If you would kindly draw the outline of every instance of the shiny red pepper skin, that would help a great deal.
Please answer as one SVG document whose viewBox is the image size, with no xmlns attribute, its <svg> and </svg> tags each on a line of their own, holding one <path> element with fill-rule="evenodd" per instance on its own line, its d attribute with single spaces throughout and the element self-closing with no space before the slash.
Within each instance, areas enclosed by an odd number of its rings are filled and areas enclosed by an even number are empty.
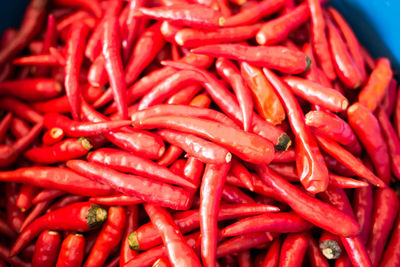
<svg viewBox="0 0 400 267">
<path fill-rule="evenodd" d="M 43 145 L 48 146 L 50 146 L 60 142 L 64 137 L 64 132 L 61 128 L 55 127 L 54 127 L 44 133 L 42 137 L 42 141 Z"/>
<path fill-rule="evenodd" d="M 45 78 L 32 78 L 34 79 L 14 80 L 4 81 L 0 82 L 0 95 L 5 96 L 10 96 L 20 98 L 27 101 L 35 101 L 54 98 L 60 94 L 62 90 L 62 85 L 53 79 Z"/>
<path fill-rule="evenodd" d="M 306 233 L 300 233 L 298 234 L 288 234 L 286 238 L 282 243 L 280 255 L 279 260 L 279 267 L 287 267 L 292 266 L 299 267 L 302 265 L 304 257 L 307 251 L 308 241 Z"/>
<path fill-rule="evenodd" d="M 67 193 L 66 192 L 61 190 L 51 189 L 44 189 L 41 191 L 33 198 L 32 203 L 32 204 L 36 204 L 41 202 L 44 201 L 51 199 L 51 200 L 63 195 Z"/>
<path fill-rule="evenodd" d="M 255 204 L 255 201 L 249 196 L 243 192 L 237 187 L 230 185 L 224 185 L 222 192 L 222 200 L 223 200 L 229 203 L 246 204 Z"/>
<path fill-rule="evenodd" d="M 16 206 L 20 208 L 24 212 L 28 210 L 31 206 L 32 204 L 32 200 L 38 192 L 39 192 L 40 188 L 27 184 L 23 184 L 21 187 L 20 192 L 16 201 Z"/>
<path fill-rule="evenodd" d="M 0 97 L 0 105 L 2 109 L 7 110 L 13 113 L 14 115 L 31 123 L 40 123 L 43 119 L 41 115 L 29 106 L 22 102 L 13 98 L 6 97 L 2 97 L 1 99 Z"/>
<path fill-rule="evenodd" d="M 90 1 L 84 0 L 86 1 L 78 0 L 54 0 L 54 4 L 61 5 L 61 6 L 74 7 L 85 9 L 89 11 L 98 18 L 100 18 L 102 16 L 102 12 L 101 7 L 98 1 L 96 0 L 88 0 Z"/>
<path fill-rule="evenodd" d="M 58 252 L 60 248 L 61 244 L 61 238 L 59 233 L 52 231 L 46 230 L 40 234 L 38 239 L 35 245 L 35 250 L 32 261 L 32 267 L 50 267 L 55 265 L 57 258 Z"/>
<path fill-rule="evenodd" d="M 389 242 L 384 252 L 383 251 L 382 259 L 380 262 L 379 266 L 381 267 L 388 266 L 396 266 L 400 264 L 400 217 L 398 217 L 393 229 L 390 237 L 389 238 Z"/>
<path fill-rule="evenodd" d="M 81 202 L 57 210 L 42 216 L 36 220 L 31 224 L 21 233 L 11 249 L 10 256 L 16 255 L 31 241 L 41 232 L 46 229 L 74 231 L 89 231 L 103 222 L 107 216 L 107 211 L 89 202 Z"/>
<path fill-rule="evenodd" d="M 137 256 L 137 252 L 129 248 L 129 242 L 128 238 L 129 234 L 137 229 L 139 222 L 139 217 L 138 219 L 139 214 L 138 205 L 131 205 L 126 207 L 126 225 L 122 239 L 121 249 L 120 254 L 120 265 L 123 266 L 136 256 Z"/>
<path fill-rule="evenodd" d="M 0 144 L 3 144 L 5 138 L 9 128 L 10 128 L 11 123 L 13 119 L 13 116 L 11 112 L 9 112 L 1 119 L 0 126 Z"/>
<path fill-rule="evenodd" d="M 277 267 L 279 262 L 279 259 L 281 242 L 279 237 L 276 237 L 273 241 L 267 252 L 263 261 L 260 267 Z"/>
<path fill-rule="evenodd" d="M 52 201 L 53 200 L 46 200 L 44 201 L 43 201 L 34 205 L 30 212 L 26 217 L 21 226 L 19 230 L 21 232 L 37 218 L 42 214 L 43 214 L 45 210 L 49 207 Z"/>
<path fill-rule="evenodd" d="M 46 211 L 46 213 L 49 213 L 59 209 L 70 205 L 75 203 L 87 201 L 87 199 L 85 196 L 73 195 L 67 195 L 54 202 Z"/>
<path fill-rule="evenodd" d="M 319 246 L 314 238 L 314 237 L 309 234 L 307 234 L 308 246 L 307 253 L 308 257 L 311 267 L 328 267 L 330 266 L 328 261 L 321 252 Z"/>
<path fill-rule="evenodd" d="M 366 244 L 368 240 L 370 233 L 372 225 L 373 198 L 373 192 L 371 186 L 370 187 L 355 189 L 353 197 L 353 207 L 354 213 L 360 226 L 360 232 L 359 236 L 363 243 Z"/>
<path fill-rule="evenodd" d="M 0 232 L 1 234 L 6 236 L 12 239 L 16 238 L 16 232 L 12 229 L 11 228 L 8 224 L 6 220 L 3 220 L 3 218 L 0 218 Z"/>
<path fill-rule="evenodd" d="M 81 266 L 84 258 L 85 241 L 85 237 L 80 234 L 70 233 L 63 241 L 61 247 L 60 252 L 58 256 L 56 267 L 66 267 Z"/>
</svg>

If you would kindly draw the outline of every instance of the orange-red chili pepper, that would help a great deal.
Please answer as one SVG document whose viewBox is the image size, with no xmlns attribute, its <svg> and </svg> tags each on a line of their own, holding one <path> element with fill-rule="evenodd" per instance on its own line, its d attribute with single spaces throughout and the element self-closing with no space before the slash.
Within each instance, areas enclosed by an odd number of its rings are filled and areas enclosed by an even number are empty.
<svg viewBox="0 0 400 267">
<path fill-rule="evenodd" d="M 85 243 L 86 245 L 85 237 L 81 234 L 71 233 L 63 240 L 55 267 L 81 266 L 85 255 L 84 256 Z"/>
</svg>

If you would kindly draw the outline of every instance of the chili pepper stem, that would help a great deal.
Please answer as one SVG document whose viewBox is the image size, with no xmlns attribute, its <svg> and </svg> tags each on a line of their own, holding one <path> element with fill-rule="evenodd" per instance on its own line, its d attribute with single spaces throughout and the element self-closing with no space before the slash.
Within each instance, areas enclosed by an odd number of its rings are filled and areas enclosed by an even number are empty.
<svg viewBox="0 0 400 267">
<path fill-rule="evenodd" d="M 87 224 L 88 224 L 90 228 L 94 228 L 103 223 L 107 218 L 107 210 L 104 209 L 97 205 L 91 205 L 90 209 L 89 209 L 87 214 L 85 218 L 87 220 Z"/>
<path fill-rule="evenodd" d="M 137 233 L 135 232 L 133 232 L 128 235 L 128 240 L 130 249 L 135 250 L 140 250 L 139 243 L 138 244 Z"/>
</svg>

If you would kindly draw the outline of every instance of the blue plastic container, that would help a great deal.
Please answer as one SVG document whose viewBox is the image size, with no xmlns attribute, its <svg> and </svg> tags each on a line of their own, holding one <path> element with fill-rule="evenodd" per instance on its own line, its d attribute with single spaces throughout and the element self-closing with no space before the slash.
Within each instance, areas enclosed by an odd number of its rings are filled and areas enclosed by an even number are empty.
<svg viewBox="0 0 400 267">
<path fill-rule="evenodd" d="M 346 19 L 351 25 L 361 42 L 370 52 L 375 57 L 384 56 L 390 58 L 394 69 L 400 71 L 400 0 L 331 0 L 330 4 L 334 6 L 344 15 Z M 0 34 L 8 26 L 18 27 L 22 17 L 25 7 L 29 0 L 15 0 L 11 1 L 2 1 L 2 6 L 0 9 Z"/>
</svg>

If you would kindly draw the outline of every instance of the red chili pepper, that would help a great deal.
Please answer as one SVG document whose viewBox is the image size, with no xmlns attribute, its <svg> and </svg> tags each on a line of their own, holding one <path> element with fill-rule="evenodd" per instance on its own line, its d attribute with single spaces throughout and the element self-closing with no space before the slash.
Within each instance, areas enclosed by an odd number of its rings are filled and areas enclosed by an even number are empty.
<svg viewBox="0 0 400 267">
<path fill-rule="evenodd" d="M 330 155 L 350 170 L 359 176 L 365 179 L 370 183 L 376 186 L 381 187 L 385 187 L 385 183 L 380 179 L 376 176 L 375 176 L 373 172 L 366 168 L 362 161 L 357 158 L 348 151 L 335 142 L 317 133 L 315 133 L 319 146 Z"/>
<path fill-rule="evenodd" d="M 253 24 L 255 25 L 236 26 L 238 27 L 224 28 L 216 29 L 211 31 L 207 29 L 207 30 L 196 29 L 190 28 L 184 28 L 180 30 L 174 35 L 174 39 L 177 44 L 181 46 L 192 48 L 197 47 L 200 42 L 202 45 L 219 44 L 217 43 L 237 42 L 244 41 L 253 37 L 254 37 L 261 27 L 261 24 Z"/>
<path fill-rule="evenodd" d="M 37 204 L 32 208 L 30 212 L 26 217 L 21 226 L 19 230 L 20 232 L 22 231 L 42 214 L 50 205 L 52 201 L 52 199 L 48 200 L 46 200 L 41 202 Z"/>
<path fill-rule="evenodd" d="M 267 47 L 259 46 L 255 47 L 237 44 L 218 44 L 216 45 L 208 45 L 192 49 L 192 53 L 203 54 L 216 57 L 225 57 L 231 59 L 242 61 L 245 61 L 256 66 L 267 67 L 286 73 L 297 74 L 306 71 L 311 63 L 308 57 L 303 52 L 292 50 L 282 46 L 271 46 Z"/>
<path fill-rule="evenodd" d="M 273 237 L 270 233 L 260 232 L 255 233 L 247 234 L 232 238 L 226 241 L 219 244 L 217 248 L 216 255 L 218 259 L 224 256 L 249 249 L 268 242 L 272 241 Z"/>
<path fill-rule="evenodd" d="M 6 192 L 5 190 L 6 204 L 6 215 L 7 223 L 11 228 L 14 232 L 19 232 L 22 225 L 25 219 L 25 214 L 15 205 L 19 192 L 19 185 L 13 182 L 9 183 L 5 183 Z"/>
<path fill-rule="evenodd" d="M 49 14 L 47 18 L 47 24 L 44 38 L 43 42 L 42 53 L 48 53 L 50 48 L 51 47 L 56 45 L 57 41 L 58 34 L 56 26 L 56 21 L 53 14 Z M 48 76 L 50 72 L 50 69 L 45 67 L 40 67 L 35 70 L 34 77 L 39 77 Z"/>
<path fill-rule="evenodd" d="M 330 260 L 333 259 L 337 259 L 345 254 L 347 258 L 347 256 L 342 244 L 340 240 L 340 237 L 331 233 L 327 231 L 323 231 L 320 237 L 319 242 L 319 247 L 321 252 L 325 257 L 326 258 Z"/>
<path fill-rule="evenodd" d="M 107 72 L 105 68 L 105 59 L 103 55 L 101 54 L 94 60 L 90 67 L 88 71 L 88 76 L 87 78 L 90 85 L 97 87 L 102 87 L 106 85 L 108 81 L 108 76 Z"/>
<path fill-rule="evenodd" d="M 33 198 L 32 203 L 32 204 L 36 204 L 42 202 L 42 201 L 51 200 L 63 195 L 67 193 L 66 192 L 61 190 L 51 189 L 44 189 L 40 192 Z"/>
<path fill-rule="evenodd" d="M 1 119 L 0 126 L 0 144 L 3 144 L 4 141 L 11 124 L 12 120 L 13 120 L 13 116 L 11 112 L 9 112 Z"/>
<path fill-rule="evenodd" d="M 48 146 L 54 145 L 55 144 L 61 141 L 64 137 L 64 132 L 61 128 L 55 127 L 52 128 L 44 133 L 42 137 L 42 141 L 43 145 Z"/>
<path fill-rule="evenodd" d="M 60 252 L 58 256 L 56 267 L 62 267 L 81 266 L 84 258 L 85 241 L 85 237 L 81 234 L 71 233 L 63 241 L 61 247 Z"/>
<path fill-rule="evenodd" d="M 203 178 L 200 190 L 200 209 L 199 213 L 200 217 L 201 244 L 201 254 L 204 265 L 212 267 L 216 259 L 217 235 L 217 213 L 214 211 L 219 209 L 219 204 L 226 176 L 229 170 L 230 164 L 217 165 L 211 164 L 207 164 L 203 176 Z"/>
<path fill-rule="evenodd" d="M 387 145 L 383 136 L 381 132 L 381 128 L 378 121 L 372 112 L 367 108 L 360 104 L 356 103 L 351 106 L 347 109 L 348 120 L 353 129 L 368 153 L 374 165 L 377 174 L 386 184 L 390 184 L 391 174 L 391 170 L 389 154 Z"/>
<path fill-rule="evenodd" d="M 88 202 L 81 202 L 57 210 L 42 216 L 36 220 L 31 224 L 21 233 L 11 249 L 10 256 L 16 255 L 32 240 L 41 232 L 46 229 L 74 231 L 89 231 L 103 222 L 107 217 L 107 211 L 99 207 Z"/>
<path fill-rule="evenodd" d="M 143 202 L 140 198 L 123 194 L 119 194 L 117 195 L 108 196 L 102 197 L 92 197 L 88 200 L 90 201 L 98 204 L 110 206 L 127 206 L 141 203 Z"/>
<path fill-rule="evenodd" d="M 400 262 L 400 248 L 399 250 L 400 242 L 400 217 L 398 217 L 395 225 L 393 229 L 391 234 L 390 239 L 384 252 L 383 253 L 379 266 L 383 267 L 386 266 L 395 266 L 399 264 Z"/>
<path fill-rule="evenodd" d="M 224 25 L 225 20 L 218 11 L 211 8 L 206 7 L 202 5 L 192 4 L 186 4 L 182 5 L 175 5 L 167 7 L 161 7 L 145 8 L 143 7 L 139 8 L 139 12 L 138 16 L 142 15 L 158 20 L 166 20 L 175 24 L 193 27 L 196 28 L 215 29 L 219 27 Z"/>
<path fill-rule="evenodd" d="M 53 189 L 63 190 L 74 194 L 94 196 L 101 195 L 108 195 L 114 192 L 111 188 L 102 184 L 92 181 L 69 170 L 64 168 L 52 167 L 43 167 L 35 166 L 33 167 L 21 168 L 11 171 L 4 171 L 0 172 L 0 180 L 3 181 L 12 182 L 29 183 L 38 186 Z"/>
<path fill-rule="evenodd" d="M 11 228 L 5 220 L 2 219 L 4 218 L 0 218 L 0 232 L 1 234 L 6 236 L 12 239 L 14 239 L 16 238 L 16 234 L 12 228 L 11 230 Z"/>
<path fill-rule="evenodd" d="M 100 266 L 104 264 L 106 260 L 113 248 L 117 246 L 120 242 L 125 228 L 126 220 L 126 215 L 124 207 L 110 207 L 108 213 L 107 219 L 104 224 L 90 253 L 83 266 Z"/>
<path fill-rule="evenodd" d="M 252 177 L 250 173 L 247 169 L 239 160 L 234 157 L 233 159 L 232 157 L 231 165 L 229 173 L 236 177 L 240 179 L 245 186 L 251 191 L 254 191 L 254 183 Z"/>
<path fill-rule="evenodd" d="M 30 107 L 24 103 L 17 100 L 13 98 L 6 97 L 2 97 L 1 99 L 0 97 L 0 105 L 3 109 L 11 112 L 16 116 L 29 122 L 34 123 L 38 123 L 42 122 L 42 116 Z"/>
<path fill-rule="evenodd" d="M 84 0 L 53 0 L 54 4 L 62 6 L 80 8 L 85 9 L 92 13 L 98 18 L 102 17 L 102 12 L 101 7 L 98 1 L 96 0 L 82 1 Z"/>
<path fill-rule="evenodd" d="M 279 267 L 294 266 L 302 266 L 303 260 L 305 255 L 307 251 L 308 246 L 307 233 L 300 233 L 298 234 L 288 234 L 285 240 L 283 241 L 279 258 Z"/>
<path fill-rule="evenodd" d="M 127 85 L 129 85 L 136 80 L 144 69 L 148 65 L 152 62 L 155 57 L 165 44 L 165 41 L 160 31 L 161 23 L 156 23 L 148 28 L 138 39 L 132 53 L 130 58 L 126 66 L 125 73 L 125 80 Z"/>
<path fill-rule="evenodd" d="M 292 148 L 287 149 L 289 150 L 283 151 L 276 151 L 275 156 L 272 162 L 275 163 L 286 163 L 295 162 L 295 150 Z"/>
<path fill-rule="evenodd" d="M 0 259 L 2 259 L 7 262 L 12 266 L 19 267 L 23 267 L 30 266 L 32 265 L 28 262 L 27 262 L 16 256 L 14 256 L 10 257 L 9 254 L 10 251 L 8 247 L 7 248 L 4 244 L 0 244 Z"/>
<path fill-rule="evenodd" d="M 252 204 L 256 202 L 249 196 L 243 192 L 238 188 L 230 185 L 224 185 L 222 192 L 222 199 L 226 201 L 231 203 L 244 204 Z"/>
<path fill-rule="evenodd" d="M 358 222 L 360 226 L 360 232 L 359 237 L 365 245 L 367 241 L 370 234 L 372 223 L 373 196 L 373 192 L 371 187 L 365 187 L 367 188 L 362 188 L 354 190 L 353 201 L 353 209 Z"/>
<path fill-rule="evenodd" d="M 284 5 L 285 1 L 281 0 L 274 0 L 272 1 L 268 0 L 264 0 L 260 2 L 242 10 L 236 14 L 229 17 L 225 18 L 225 22 L 223 26 L 228 27 L 238 26 L 243 25 L 251 24 L 256 22 L 262 18 L 267 16 L 277 11 Z"/>
<path fill-rule="evenodd" d="M 158 164 L 165 167 L 169 166 L 179 158 L 183 152 L 183 150 L 176 146 L 172 145 L 168 147 L 167 151 L 163 154 L 162 158 L 157 161 L 157 165 Z"/>
<path fill-rule="evenodd" d="M 11 41 L 6 44 L 1 50 L 0 55 L 0 65 L 2 65 L 14 57 L 22 51 L 32 40 L 38 34 L 45 19 L 46 13 L 47 0 L 35 0 L 30 2 L 25 11 L 25 13 L 19 30 Z"/>
<path fill-rule="evenodd" d="M 217 71 L 221 77 L 227 81 L 231 86 L 236 96 L 242 113 L 243 121 L 243 129 L 248 132 L 252 123 L 253 106 L 253 102 L 252 97 L 250 91 L 248 87 L 236 66 L 230 61 L 226 59 L 220 58 L 216 62 L 215 66 Z"/>
<path fill-rule="evenodd" d="M 65 75 L 65 88 L 66 94 L 68 98 L 70 109 L 72 115 L 75 120 L 80 120 L 80 93 L 81 91 L 79 87 L 79 74 L 81 69 L 81 65 L 83 60 L 84 45 L 89 32 L 88 27 L 84 23 L 80 22 L 74 22 L 71 26 L 67 40 L 66 49 L 66 64 L 64 69 Z"/>
<path fill-rule="evenodd" d="M 272 87 L 265 77 L 261 70 L 245 62 L 240 62 L 241 73 L 247 84 L 252 91 L 255 107 L 261 117 L 269 121 L 274 124 L 280 124 L 285 118 L 285 112 L 283 107 L 278 97 L 275 93 Z"/>
<path fill-rule="evenodd" d="M 139 0 L 132 1 L 124 8 L 128 10 L 127 18 L 123 20 L 123 23 L 121 28 L 122 38 L 122 53 L 125 60 L 129 57 L 135 40 L 137 38 L 140 27 L 140 25 L 143 21 L 139 18 L 135 17 L 134 15 L 137 11 L 139 7 L 143 7 L 146 1 Z"/>
<path fill-rule="evenodd" d="M 287 76 L 282 79 L 290 88 L 295 95 L 299 96 L 309 102 L 317 105 L 332 111 L 337 112 L 345 110 L 348 106 L 349 102 L 341 93 L 336 90 L 332 88 L 327 88 L 317 83 L 304 79 L 297 77 L 291 76 Z"/>
<path fill-rule="evenodd" d="M 330 50 L 332 55 L 332 61 L 336 71 L 338 77 L 343 84 L 350 89 L 354 89 L 360 86 L 363 81 L 363 77 L 362 74 L 347 48 L 346 44 L 340 35 L 339 31 L 331 21 L 328 17 L 326 20 L 329 34 L 329 40 Z"/>
<path fill-rule="evenodd" d="M 59 67 L 65 65 L 60 62 L 58 58 L 57 58 L 51 54 L 41 54 L 37 55 L 33 55 L 21 57 L 14 59 L 12 63 L 15 65 L 26 66 L 55 67 Z"/>
<path fill-rule="evenodd" d="M 32 261 L 32 267 L 40 266 L 47 267 L 54 266 L 56 262 L 58 253 L 61 245 L 61 238 L 59 233 L 54 231 L 44 230 L 39 236 L 36 242 L 35 246 L 35 250 Z"/>
<path fill-rule="evenodd" d="M 266 254 L 264 258 L 260 267 L 274 267 L 278 266 L 279 261 L 280 249 L 280 238 L 278 237 L 276 237 L 273 241 Z"/>
<path fill-rule="evenodd" d="M 186 209 L 189 201 L 189 194 L 185 191 L 183 189 L 159 182 L 155 180 L 147 179 L 143 177 L 125 174 L 95 163 L 91 163 L 80 160 L 71 160 L 67 162 L 67 166 L 79 173 L 83 174 L 93 180 L 105 183 L 120 192 L 131 196 L 136 196 L 147 202 L 153 203 L 174 209 Z"/>
<path fill-rule="evenodd" d="M 328 170 L 314 138 L 311 134 L 310 130 L 306 127 L 304 120 L 304 116 L 300 107 L 296 99 L 284 83 L 273 73 L 264 67 L 264 73 L 273 86 L 276 92 L 280 98 L 286 110 L 292 130 L 296 137 L 296 164 L 300 180 L 304 187 L 309 191 L 315 193 L 325 191 L 329 183 Z"/>
<path fill-rule="evenodd" d="M 75 203 L 87 201 L 87 197 L 76 195 L 67 195 L 54 202 L 46 211 L 46 213 L 49 213 L 59 209 L 70 205 Z"/>
<path fill-rule="evenodd" d="M 372 113 L 377 108 L 384 97 L 388 86 L 392 78 L 393 74 L 391 68 L 390 61 L 386 58 L 381 58 L 376 61 L 376 66 L 372 71 L 365 86 L 361 90 L 358 97 L 359 103 L 367 107 Z"/>
<path fill-rule="evenodd" d="M 333 80 L 337 77 L 333 66 L 332 57 L 330 53 L 328 53 L 329 47 L 325 32 L 325 22 L 321 6 L 319 0 L 309 0 L 307 1 L 309 8 L 311 20 L 312 42 L 313 48 L 319 63 L 323 71 L 327 76 L 329 80 Z"/>
<path fill-rule="evenodd" d="M 179 229 L 176 225 L 171 216 L 166 210 L 160 207 L 154 206 L 149 204 L 145 204 L 144 207 L 152 222 L 155 226 L 159 232 L 162 238 L 168 254 L 168 256 L 172 264 L 179 266 L 201 266 L 200 261 L 194 252 L 184 239 Z"/>
<path fill-rule="evenodd" d="M 309 19 L 309 9 L 307 4 L 303 3 L 298 6 L 294 9 L 279 17 L 275 19 L 270 20 L 262 25 L 260 30 L 256 36 L 257 43 L 260 45 L 270 45 L 277 44 L 281 42 L 286 39 L 290 33 L 304 23 Z"/>
<path fill-rule="evenodd" d="M 35 195 L 39 192 L 40 188 L 27 184 L 23 184 L 21 187 L 20 192 L 16 201 L 16 206 L 20 208 L 24 212 L 30 208 L 32 204 L 32 200 Z"/>
<path fill-rule="evenodd" d="M 20 118 L 15 116 L 12 120 L 11 122 L 10 129 L 12 135 L 15 139 L 19 139 L 27 135 L 29 132 L 31 128 L 29 124 L 24 120 Z"/>
<path fill-rule="evenodd" d="M 138 205 L 131 205 L 126 207 L 126 225 L 122 239 L 121 249 L 120 256 L 120 265 L 123 266 L 131 260 L 137 256 L 137 252 L 133 251 L 135 250 L 130 249 L 129 244 L 128 236 L 131 232 L 136 230 L 138 226 L 139 223 L 138 218 Z"/>
<path fill-rule="evenodd" d="M 76 139 L 72 138 L 70 139 L 66 139 L 52 146 L 35 147 L 28 150 L 24 153 L 24 157 L 28 159 L 33 162 L 43 164 L 50 164 L 58 162 L 63 162 L 68 160 L 82 157 L 88 154 L 89 150 L 93 147 L 92 146 L 87 138 L 82 138 Z"/>
<path fill-rule="evenodd" d="M 372 227 L 366 247 L 373 266 L 378 266 L 385 248 L 385 245 L 388 239 L 391 232 L 392 227 L 394 223 L 399 210 L 399 200 L 396 194 L 393 190 L 389 188 L 379 189 L 375 191 L 374 200 L 374 205 L 372 217 Z"/>
<path fill-rule="evenodd" d="M 392 78 L 389 84 L 385 95 L 380 105 L 382 109 L 384 109 L 387 115 L 387 116 L 391 117 L 392 114 L 395 107 L 396 102 L 397 86 L 397 82 L 396 80 Z"/>
<path fill-rule="evenodd" d="M 308 257 L 311 267 L 328 267 L 330 266 L 328 261 L 327 260 L 321 252 L 317 243 L 313 237 L 309 234 L 307 234 L 308 246 L 307 253 Z"/>
<path fill-rule="evenodd" d="M 349 124 L 336 115 L 325 111 L 309 111 L 305 116 L 305 121 L 308 126 L 312 127 L 313 131 L 317 131 L 332 140 L 339 143 L 347 148 L 351 152 L 355 155 L 360 155 L 362 151 L 362 148 L 358 140 Z"/>
<path fill-rule="evenodd" d="M 224 237 L 241 235 L 251 233 L 264 231 L 269 232 L 286 233 L 301 232 L 309 230 L 312 226 L 310 223 L 303 219 L 295 213 L 288 213 L 283 212 L 279 213 L 270 213 L 256 216 L 248 217 L 228 226 L 221 231 L 221 235 Z"/>
</svg>

